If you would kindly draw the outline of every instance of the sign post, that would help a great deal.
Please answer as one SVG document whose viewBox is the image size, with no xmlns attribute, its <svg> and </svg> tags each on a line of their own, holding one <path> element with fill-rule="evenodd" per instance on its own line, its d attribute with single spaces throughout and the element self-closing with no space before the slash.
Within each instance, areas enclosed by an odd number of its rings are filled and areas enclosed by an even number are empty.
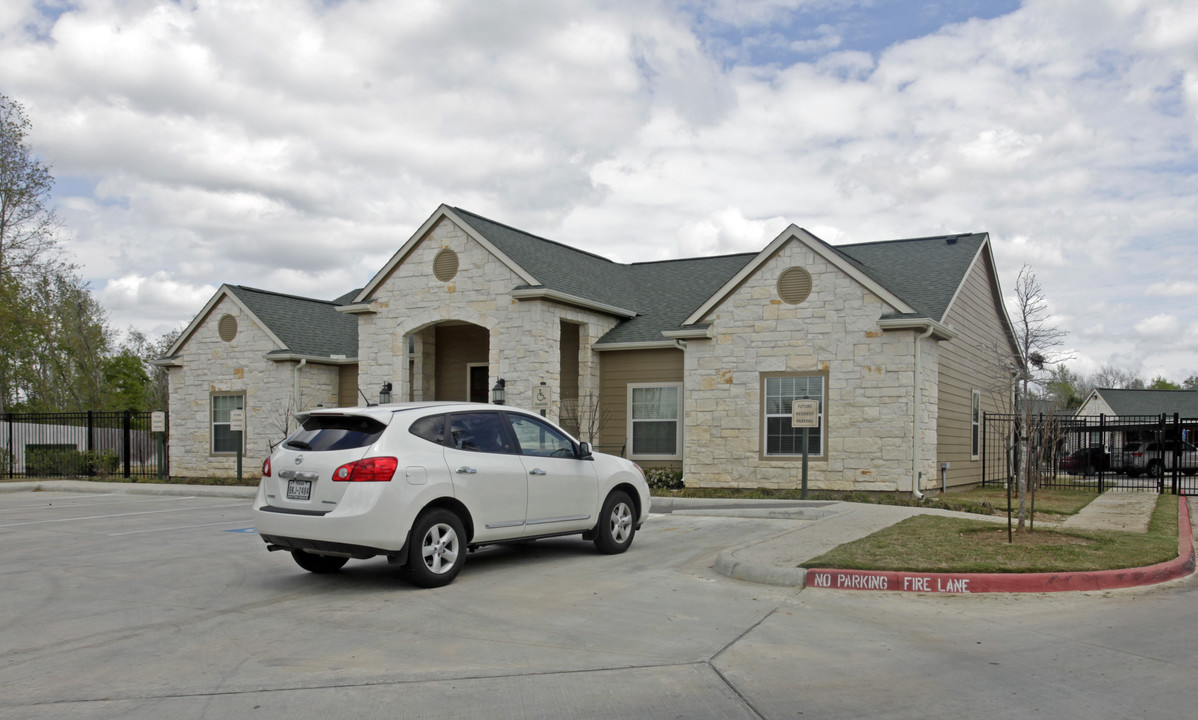
<svg viewBox="0 0 1198 720">
<path fill-rule="evenodd" d="M 810 428 L 818 427 L 819 415 L 819 400 L 793 400 L 792 409 L 791 428 L 802 428 L 802 463 L 801 486 L 801 499 L 807 499 L 808 479 L 809 433 Z"/>
<path fill-rule="evenodd" d="M 155 411 L 151 413 L 151 432 L 155 434 L 157 441 L 157 476 L 159 480 L 164 480 L 166 475 L 166 413 L 161 411 Z"/>
<path fill-rule="evenodd" d="M 242 409 L 230 409 L 230 431 L 235 432 L 242 433 L 242 437 L 238 437 L 236 471 L 238 483 L 242 480 L 243 444 L 243 436 L 245 424 L 245 411 Z"/>
<path fill-rule="evenodd" d="M 543 382 L 533 388 L 533 410 L 539 410 L 542 417 L 546 416 L 547 410 L 551 408 L 552 398 L 552 389 Z"/>
</svg>

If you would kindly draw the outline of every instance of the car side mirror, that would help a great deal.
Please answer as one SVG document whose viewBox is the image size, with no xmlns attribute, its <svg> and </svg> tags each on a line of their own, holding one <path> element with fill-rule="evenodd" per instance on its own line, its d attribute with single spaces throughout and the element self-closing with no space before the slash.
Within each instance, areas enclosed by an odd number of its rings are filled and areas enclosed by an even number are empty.
<svg viewBox="0 0 1198 720">
<path fill-rule="evenodd" d="M 579 458 L 584 460 L 593 459 L 593 450 L 592 445 L 588 442 L 583 441 L 579 443 Z"/>
</svg>

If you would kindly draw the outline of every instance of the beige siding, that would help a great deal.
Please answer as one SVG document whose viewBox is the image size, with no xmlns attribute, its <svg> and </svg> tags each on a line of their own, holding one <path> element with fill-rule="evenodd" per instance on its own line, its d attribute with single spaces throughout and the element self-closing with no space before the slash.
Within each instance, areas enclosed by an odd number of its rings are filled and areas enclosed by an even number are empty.
<svg viewBox="0 0 1198 720">
<path fill-rule="evenodd" d="M 436 327 L 436 348 L 437 356 L 435 380 L 435 400 L 468 401 L 468 365 L 478 363 L 487 365 L 489 357 L 488 334 L 484 328 L 472 325 L 453 325 Z"/>
<path fill-rule="evenodd" d="M 600 450 L 618 455 L 626 444 L 629 412 L 627 400 L 629 383 L 654 383 L 683 382 L 683 352 L 673 349 L 607 352 L 601 353 L 600 372 L 600 405 L 610 415 L 600 434 Z M 681 462 L 653 462 L 645 465 L 681 468 Z"/>
<path fill-rule="evenodd" d="M 938 443 L 937 462 L 952 464 L 947 476 L 948 487 L 977 484 L 981 482 L 982 460 L 971 458 L 971 415 L 973 390 L 981 391 L 981 412 L 1009 412 L 1009 396 L 1003 389 L 1005 380 L 1000 369 L 1014 351 L 1003 320 L 1005 314 L 998 289 L 993 281 L 992 259 L 988 251 L 979 256 L 945 319 L 957 331 L 959 336 L 940 345 Z"/>
<path fill-rule="evenodd" d="M 341 407 L 352 407 L 358 405 L 358 366 L 356 365 L 344 365 L 339 368 L 338 385 L 338 402 Z"/>
</svg>

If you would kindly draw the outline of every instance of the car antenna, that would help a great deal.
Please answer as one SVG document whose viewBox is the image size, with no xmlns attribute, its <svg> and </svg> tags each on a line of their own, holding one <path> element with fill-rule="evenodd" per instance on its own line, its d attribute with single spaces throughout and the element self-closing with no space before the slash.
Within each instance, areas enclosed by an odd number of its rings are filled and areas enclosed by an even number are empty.
<svg viewBox="0 0 1198 720">
<path fill-rule="evenodd" d="M 375 403 L 371 403 L 368 397 L 362 392 L 361 387 L 358 387 L 359 394 L 361 395 L 366 402 L 366 407 L 372 407 L 376 405 Z"/>
</svg>

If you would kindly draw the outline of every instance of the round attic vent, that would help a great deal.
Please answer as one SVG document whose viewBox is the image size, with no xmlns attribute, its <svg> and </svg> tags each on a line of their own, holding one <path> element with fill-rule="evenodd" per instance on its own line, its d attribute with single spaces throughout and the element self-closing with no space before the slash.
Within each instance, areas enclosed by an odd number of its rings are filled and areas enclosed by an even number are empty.
<svg viewBox="0 0 1198 720">
<path fill-rule="evenodd" d="M 800 267 L 791 267 L 783 272 L 778 280 L 777 287 L 778 296 L 785 302 L 791 304 L 799 304 L 806 300 L 812 291 L 812 278 L 808 271 Z"/>
<path fill-rule="evenodd" d="M 435 277 L 442 282 L 448 282 L 455 277 L 459 268 L 459 263 L 457 254 L 451 249 L 445 248 L 440 251 L 435 257 L 433 265 L 433 272 Z"/>
<path fill-rule="evenodd" d="M 218 331 L 220 339 L 226 342 L 230 342 L 236 337 L 238 330 L 238 324 L 236 319 L 233 315 L 226 314 L 221 317 L 218 324 Z"/>
</svg>

